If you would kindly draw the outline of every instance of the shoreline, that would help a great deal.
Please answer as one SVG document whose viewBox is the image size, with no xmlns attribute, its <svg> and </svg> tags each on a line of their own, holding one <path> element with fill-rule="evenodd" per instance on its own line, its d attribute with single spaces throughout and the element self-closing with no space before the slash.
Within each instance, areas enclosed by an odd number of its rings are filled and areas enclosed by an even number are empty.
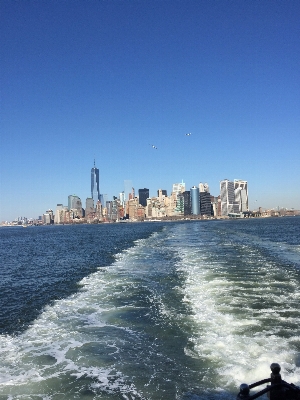
<svg viewBox="0 0 300 400">
<path fill-rule="evenodd" d="M 261 216 L 257 215 L 253 215 L 245 217 L 224 217 L 202 218 L 198 218 L 190 216 L 185 218 L 170 218 L 135 220 L 106 221 L 92 222 L 83 221 L 55 224 L 57 223 L 47 224 L 29 224 L 25 225 L 19 224 L 1 224 L 0 228 L 14 227 L 25 228 L 29 227 L 52 226 L 64 226 L 87 225 L 93 225 L 114 224 L 143 223 L 182 222 L 192 222 L 199 221 L 197 222 L 214 221 L 250 220 L 257 219 L 282 218 L 285 217 L 291 218 L 292 217 L 300 217 L 300 211 L 299 214 L 289 215 L 265 215 Z"/>
</svg>

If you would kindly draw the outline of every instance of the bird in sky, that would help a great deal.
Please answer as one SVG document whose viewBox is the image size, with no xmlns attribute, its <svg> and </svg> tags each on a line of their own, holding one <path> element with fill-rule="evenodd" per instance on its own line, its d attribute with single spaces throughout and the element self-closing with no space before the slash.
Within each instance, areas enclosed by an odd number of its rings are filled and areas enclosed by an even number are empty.
<svg viewBox="0 0 300 400">
<path fill-rule="evenodd" d="M 153 145 L 150 146 L 154 149 L 157 149 L 157 147 Z"/>
<path fill-rule="evenodd" d="M 184 135 L 189 136 L 192 135 L 190 134 L 192 133 L 188 133 Z"/>
</svg>

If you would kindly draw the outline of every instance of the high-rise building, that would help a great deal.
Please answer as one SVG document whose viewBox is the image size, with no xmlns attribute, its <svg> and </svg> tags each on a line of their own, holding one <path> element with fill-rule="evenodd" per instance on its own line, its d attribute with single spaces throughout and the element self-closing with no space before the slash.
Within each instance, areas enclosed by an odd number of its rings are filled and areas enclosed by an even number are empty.
<svg viewBox="0 0 300 400">
<path fill-rule="evenodd" d="M 172 192 L 171 196 L 174 196 L 176 202 L 176 206 L 174 211 L 175 215 L 183 215 L 184 213 L 184 199 L 182 195 L 182 194 L 185 190 L 185 183 L 182 181 L 181 183 L 177 183 L 173 184 Z"/>
<path fill-rule="evenodd" d="M 157 197 L 160 197 L 160 195 L 167 197 L 167 190 L 164 190 L 161 189 L 157 190 Z"/>
<path fill-rule="evenodd" d="M 107 219 L 111 221 L 115 221 L 119 219 L 118 212 L 118 205 L 119 203 L 116 197 L 114 196 L 112 201 L 106 201 L 107 217 Z"/>
<path fill-rule="evenodd" d="M 191 201 L 191 213 L 194 215 L 199 215 L 200 213 L 200 207 L 199 192 L 199 188 L 195 186 L 194 186 L 190 189 Z"/>
<path fill-rule="evenodd" d="M 91 198 L 86 198 L 86 206 L 85 211 L 85 215 L 88 219 L 88 217 L 93 215 L 95 211 L 94 202 L 95 201 Z"/>
<path fill-rule="evenodd" d="M 200 183 L 199 185 L 200 205 L 200 214 L 203 215 L 210 216 L 212 215 L 212 211 L 211 198 L 209 190 L 209 185 L 206 183 Z"/>
<path fill-rule="evenodd" d="M 96 209 L 95 215 L 97 219 L 98 217 L 98 220 L 102 220 L 102 215 L 103 209 L 102 205 L 100 201 L 99 200 L 95 206 L 95 211 Z"/>
<path fill-rule="evenodd" d="M 138 200 L 135 196 L 135 198 L 128 200 L 127 205 L 128 203 L 128 209 L 129 219 L 134 220 L 136 219 L 137 215 L 138 204 Z"/>
<path fill-rule="evenodd" d="M 218 204 L 219 205 L 218 197 L 212 196 L 211 194 L 210 198 L 211 204 L 211 215 L 215 217 L 221 216 L 220 215 L 218 212 L 219 210 Z"/>
<path fill-rule="evenodd" d="M 67 222 L 66 217 L 67 212 L 68 214 L 68 207 L 63 206 L 63 204 L 57 204 L 57 205 L 54 218 L 54 223 L 59 224 Z"/>
<path fill-rule="evenodd" d="M 80 201 L 81 202 L 80 198 L 76 195 L 75 194 L 73 195 L 69 195 L 68 198 L 68 208 L 69 210 L 74 209 L 78 206 L 78 203 L 76 202 Z"/>
<path fill-rule="evenodd" d="M 131 192 L 129 194 L 128 200 L 136 199 L 135 198 L 135 191 L 134 187 L 132 187 Z"/>
<path fill-rule="evenodd" d="M 185 183 L 182 181 L 181 183 L 177 183 L 173 184 L 173 188 L 172 192 L 175 192 L 176 194 L 180 194 L 184 192 L 185 190 Z"/>
<path fill-rule="evenodd" d="M 147 199 L 149 198 L 149 189 L 145 188 L 144 189 L 140 189 L 138 190 L 139 196 L 139 204 L 145 207 L 146 207 L 147 203 Z"/>
<path fill-rule="evenodd" d="M 235 201 L 234 182 L 227 179 L 225 179 L 220 182 L 220 187 L 221 209 L 221 214 L 222 216 L 226 216 L 230 213 L 237 213 L 239 212 L 239 208 L 237 204 Z"/>
<path fill-rule="evenodd" d="M 53 224 L 54 222 L 54 218 L 53 211 L 50 209 L 46 211 L 47 212 L 43 214 L 43 223 L 46 224 Z"/>
<path fill-rule="evenodd" d="M 190 191 L 185 191 L 179 196 L 182 196 L 183 200 L 183 213 L 185 216 L 190 215 L 191 215 L 192 211 L 191 206 L 191 195 Z"/>
<path fill-rule="evenodd" d="M 125 192 L 123 191 L 119 194 L 120 204 L 122 207 L 125 207 Z"/>
<path fill-rule="evenodd" d="M 211 216 L 212 214 L 212 209 L 211 196 L 209 192 L 201 192 L 199 193 L 200 197 L 200 214 L 202 215 Z"/>
<path fill-rule="evenodd" d="M 234 183 L 235 203 L 237 204 L 239 208 L 239 212 L 242 212 L 249 211 L 248 204 L 248 186 L 247 181 L 235 179 Z"/>
<path fill-rule="evenodd" d="M 209 190 L 209 185 L 206 183 L 201 183 L 200 181 L 199 186 L 199 192 L 209 192 L 207 193 L 211 192 Z"/>
<path fill-rule="evenodd" d="M 83 214 L 82 205 L 81 199 L 76 195 L 69 195 L 68 198 L 68 210 L 71 211 L 72 209 L 73 213 L 73 217 L 77 217 L 81 218 Z"/>
<path fill-rule="evenodd" d="M 98 200 L 103 204 L 103 197 L 100 193 L 99 182 L 99 170 L 95 165 L 95 159 L 94 161 L 94 166 L 91 170 L 91 198 L 93 199 L 94 203 L 94 205 L 96 205 Z"/>
<path fill-rule="evenodd" d="M 185 192 L 176 195 L 175 191 L 174 193 L 175 199 L 175 203 L 176 205 L 174 211 L 174 215 L 183 215 L 184 213 L 184 206 L 185 202 L 183 194 Z"/>
</svg>

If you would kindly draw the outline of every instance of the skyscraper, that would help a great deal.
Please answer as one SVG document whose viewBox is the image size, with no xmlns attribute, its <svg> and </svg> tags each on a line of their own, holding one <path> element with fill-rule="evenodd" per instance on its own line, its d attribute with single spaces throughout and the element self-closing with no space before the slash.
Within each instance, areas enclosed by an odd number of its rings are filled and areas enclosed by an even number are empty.
<svg viewBox="0 0 300 400">
<path fill-rule="evenodd" d="M 88 217 L 90 215 L 94 213 L 95 209 L 94 202 L 92 198 L 87 198 L 86 201 L 85 216 Z"/>
<path fill-rule="evenodd" d="M 146 207 L 147 203 L 147 199 L 149 198 L 149 189 L 145 188 L 144 189 L 140 189 L 138 190 L 139 196 L 139 204 L 145 207 Z"/>
<path fill-rule="evenodd" d="M 224 179 L 224 180 L 220 182 L 220 187 L 221 209 L 221 214 L 222 216 L 226 216 L 230 213 L 238 213 L 241 211 L 239 207 L 239 205 L 235 198 L 236 198 L 235 193 L 234 182 L 227 179 Z"/>
<path fill-rule="evenodd" d="M 82 208 L 82 203 L 80 198 L 76 195 L 69 195 L 68 198 L 68 209 L 69 211 L 73 211 L 73 217 L 79 217 L 81 218 L 83 213 Z"/>
<path fill-rule="evenodd" d="M 193 215 L 199 215 L 200 213 L 200 207 L 199 192 L 199 188 L 198 188 L 195 186 L 194 186 L 190 189 L 191 203 L 191 211 Z"/>
<path fill-rule="evenodd" d="M 132 193 L 129 193 L 128 201 L 129 200 L 131 200 L 135 198 L 135 191 L 134 187 L 132 187 L 131 192 Z"/>
<path fill-rule="evenodd" d="M 81 200 L 78 196 L 74 194 L 75 195 L 69 195 L 68 198 L 68 208 L 69 210 L 74 209 L 80 209 L 81 206 L 82 208 Z"/>
<path fill-rule="evenodd" d="M 180 194 L 185 191 L 185 183 L 182 181 L 181 183 L 177 183 L 173 184 L 173 190 L 171 190 L 177 194 L 177 195 Z"/>
<path fill-rule="evenodd" d="M 91 197 L 94 201 L 94 206 L 96 205 L 98 200 L 102 203 L 103 201 L 102 197 L 100 193 L 99 182 L 99 169 L 95 167 L 95 159 L 94 161 L 94 166 L 91 170 Z"/>
<path fill-rule="evenodd" d="M 249 210 L 248 207 L 248 186 L 247 181 L 235 179 L 234 181 L 234 185 L 235 201 L 238 205 L 239 207 L 239 212 L 244 212 Z"/>
<path fill-rule="evenodd" d="M 185 191 L 180 195 L 183 197 L 184 207 L 184 216 L 191 215 L 192 212 L 191 207 L 191 195 L 190 191 Z"/>
<path fill-rule="evenodd" d="M 203 215 L 209 216 L 212 214 L 211 195 L 210 197 L 209 187 L 207 183 L 201 183 L 199 184 L 200 204 L 200 214 Z"/>
<path fill-rule="evenodd" d="M 120 205 L 123 207 L 125 207 L 125 192 L 123 192 L 125 191 L 121 192 L 119 196 L 120 200 Z"/>
<path fill-rule="evenodd" d="M 184 192 L 176 195 L 176 192 L 172 192 L 174 193 L 176 197 L 175 198 L 176 200 L 175 215 L 182 215 L 184 214 L 185 206 L 185 199 L 183 195 Z"/>
</svg>

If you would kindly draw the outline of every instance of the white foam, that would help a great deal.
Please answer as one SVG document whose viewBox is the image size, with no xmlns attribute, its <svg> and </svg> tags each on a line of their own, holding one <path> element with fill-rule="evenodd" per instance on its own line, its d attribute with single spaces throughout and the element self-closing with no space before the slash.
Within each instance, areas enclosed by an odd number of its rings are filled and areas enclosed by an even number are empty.
<svg viewBox="0 0 300 400">
<path fill-rule="evenodd" d="M 147 274 L 140 266 L 142 256 L 146 251 L 147 239 L 136 240 L 135 246 L 116 255 L 114 264 L 107 267 L 100 267 L 98 271 L 82 279 L 79 283 L 81 288 L 79 292 L 65 299 L 57 301 L 51 306 L 47 306 L 42 313 L 24 333 L 15 337 L 7 335 L 0 336 L 0 393 L 9 395 L 11 399 L 26 397 L 26 392 L 30 391 L 31 395 L 40 396 L 41 385 L 54 394 L 60 380 L 68 376 L 78 379 L 85 377 L 92 378 L 91 388 L 112 392 L 119 391 L 125 399 L 126 393 L 131 392 L 131 398 L 141 398 L 132 382 L 128 384 L 122 374 L 116 367 L 114 357 L 120 352 L 118 341 L 122 344 L 122 339 L 99 334 L 103 328 L 113 328 L 114 332 L 121 331 L 132 337 L 133 343 L 137 334 L 133 329 L 116 323 L 110 324 L 106 318 L 113 318 L 115 312 L 122 310 L 122 306 L 116 309 L 114 301 L 122 291 L 123 286 L 131 286 L 132 282 L 128 272 L 133 270 L 132 266 L 136 263 L 135 274 Z M 93 346 L 94 342 L 106 355 L 105 359 L 89 354 L 83 353 L 85 346 Z M 42 393 L 41 397 L 51 399 L 52 395 L 48 393 Z M 152 234 L 152 240 L 156 240 L 158 234 Z M 131 307 L 127 304 L 126 309 Z"/>
<path fill-rule="evenodd" d="M 243 382 L 250 383 L 270 376 L 270 367 L 271 362 L 279 362 L 282 368 L 282 374 L 283 378 L 296 384 L 300 383 L 300 368 L 295 363 L 299 354 L 296 347 L 291 343 L 297 341 L 297 332 L 293 332 L 293 337 L 288 339 L 278 335 L 281 325 L 280 319 L 286 323 L 292 321 L 299 324 L 299 311 L 289 306 L 290 302 L 294 302 L 295 298 L 299 299 L 299 291 L 279 296 L 269 292 L 268 283 L 258 282 L 262 286 L 253 288 L 252 296 L 256 293 L 257 299 L 263 301 L 275 298 L 278 305 L 287 305 L 286 310 L 298 312 L 297 317 L 283 317 L 284 310 L 280 307 L 276 309 L 253 310 L 247 309 L 247 301 L 243 302 L 245 306 L 242 313 L 237 313 L 236 304 L 242 303 L 240 296 L 247 281 L 228 281 L 225 275 L 221 277 L 223 266 L 209 263 L 197 249 L 193 251 L 189 247 L 185 253 L 182 248 L 182 262 L 179 268 L 186 273 L 186 284 L 184 290 L 184 301 L 192 307 L 194 320 L 198 328 L 191 339 L 198 356 L 217 366 L 217 370 L 220 376 L 219 381 L 226 385 L 236 387 Z M 268 331 L 263 322 L 264 318 L 273 319 L 274 326 Z M 276 286 L 276 281 L 269 280 Z M 240 295 L 235 298 L 235 293 Z M 215 275 L 216 269 L 219 273 Z"/>
<path fill-rule="evenodd" d="M 107 325 L 102 316 L 104 312 L 111 311 L 109 307 L 98 306 L 100 294 L 105 296 L 114 291 L 108 286 L 116 284 L 102 277 L 104 269 L 82 280 L 83 289 L 78 293 L 66 299 L 57 301 L 53 306 L 46 307 L 44 311 L 28 330 L 18 337 L 0 336 L 0 389 L 2 393 L 5 387 L 19 395 L 18 386 L 31 386 L 34 390 L 38 390 L 37 382 L 49 381 L 53 378 L 57 378 L 68 373 L 77 378 L 84 376 L 88 376 L 92 378 L 97 378 L 96 386 L 106 388 L 114 373 L 114 364 L 109 368 L 98 366 L 88 366 L 80 363 L 80 360 L 70 358 L 69 352 L 76 350 L 93 341 L 93 336 L 90 331 L 97 328 L 101 328 Z M 41 356 L 52 357 L 54 362 L 38 364 Z M 118 378 L 114 380 L 113 387 L 120 385 L 126 385 L 122 380 L 121 374 L 118 372 Z M 112 345 L 108 344 L 113 352 L 118 352 L 117 348 L 112 349 Z"/>
<path fill-rule="evenodd" d="M 183 227 L 171 229 L 169 237 L 165 241 L 163 235 L 155 234 L 150 238 L 137 241 L 136 246 L 116 255 L 114 264 L 108 267 L 102 267 L 95 273 L 80 281 L 81 289 L 77 294 L 48 306 L 28 330 L 18 337 L 0 336 L 0 393 L 7 394 L 12 399 L 21 398 L 21 394 L 29 391 L 46 399 L 52 399 L 46 388 L 55 393 L 55 385 L 67 375 L 76 379 L 87 377 L 92 379 L 91 389 L 122 393 L 122 397 L 141 398 L 141 395 L 130 379 L 128 380 L 114 360 L 120 353 L 120 347 L 125 340 L 121 334 L 128 335 L 134 342 L 138 335 L 134 328 L 118 322 L 118 313 L 123 310 L 137 310 L 138 306 L 130 304 L 115 306 L 114 299 L 124 292 L 139 289 L 139 285 L 147 285 L 146 281 L 156 268 L 165 268 L 160 259 L 158 249 L 165 247 L 178 258 L 177 271 L 183 279 L 173 290 L 182 292 L 183 300 L 192 312 L 183 318 L 190 318 L 193 329 L 185 354 L 202 360 L 207 369 L 202 385 L 220 392 L 220 399 L 227 396 L 222 387 L 237 388 L 242 381 L 249 383 L 270 376 L 270 362 L 280 362 L 283 378 L 296 384 L 300 382 L 299 356 L 298 352 L 300 331 L 295 331 L 285 339 L 278 331 L 288 322 L 299 326 L 299 312 L 296 305 L 300 299 L 300 294 L 296 289 L 297 281 L 290 280 L 291 292 L 282 294 L 276 292 L 279 283 L 269 269 L 269 265 L 265 263 L 266 284 L 254 281 L 251 270 L 247 272 L 253 283 L 251 294 L 244 284 L 248 282 L 237 271 L 234 280 L 228 278 L 222 269 L 222 260 L 211 260 L 207 257 L 209 250 L 200 242 L 194 239 L 189 242 L 188 231 Z M 181 322 L 180 317 L 164 303 L 162 296 L 153 290 L 149 303 L 158 308 L 161 316 Z M 242 300 L 244 296 L 259 301 L 263 300 L 276 301 L 279 307 L 253 310 Z M 88 357 L 84 352 L 85 347 L 93 346 L 93 342 L 102 348 L 108 357 L 108 361 L 92 355 Z M 103 330 L 112 328 L 120 338 L 102 334 Z M 254 262 L 255 253 L 248 251 L 249 262 Z M 274 321 L 271 330 L 266 327 L 266 319 Z M 238 310 L 240 303 L 244 307 L 242 311 Z M 145 386 L 151 384 L 151 376 Z"/>
</svg>

